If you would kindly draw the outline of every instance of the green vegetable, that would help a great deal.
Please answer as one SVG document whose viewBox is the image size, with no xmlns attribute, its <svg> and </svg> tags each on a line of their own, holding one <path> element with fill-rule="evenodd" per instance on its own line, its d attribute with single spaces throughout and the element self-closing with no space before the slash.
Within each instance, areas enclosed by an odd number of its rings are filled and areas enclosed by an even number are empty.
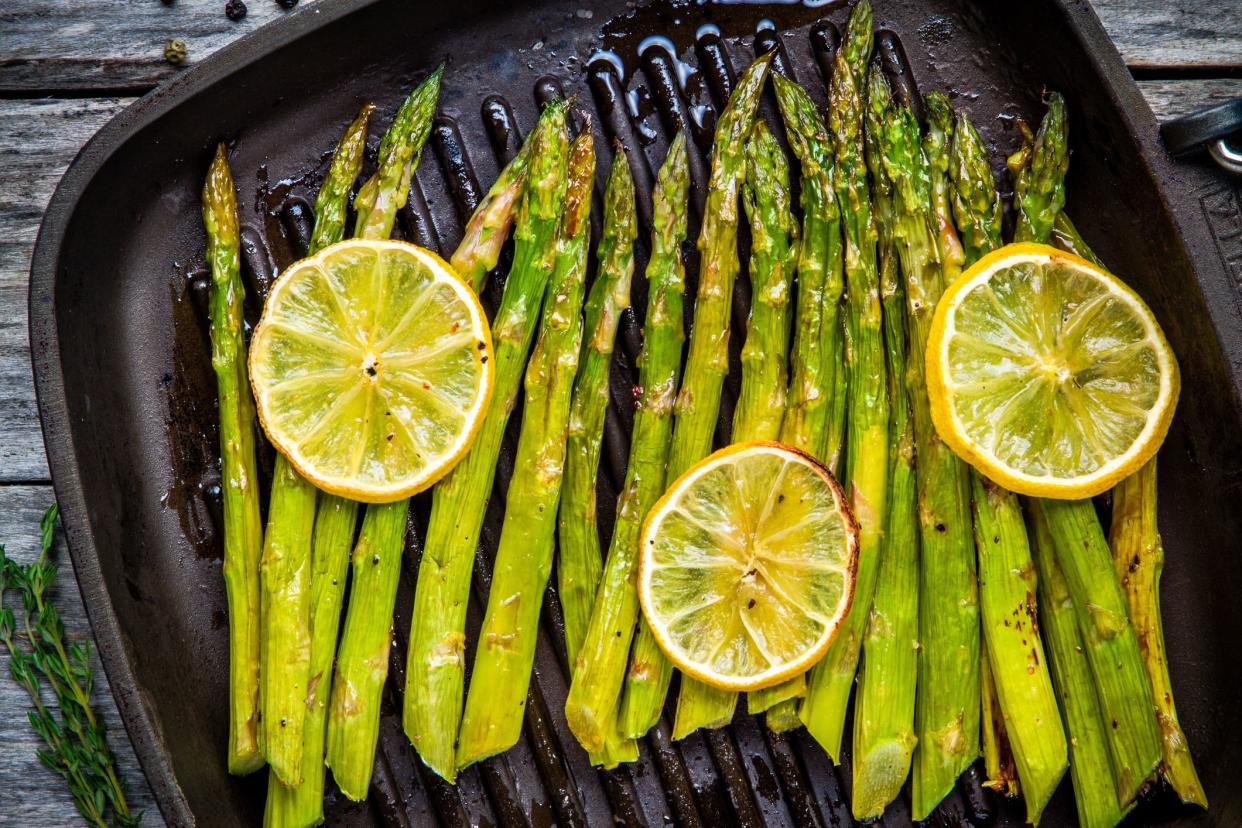
<svg viewBox="0 0 1242 828">
<path fill-rule="evenodd" d="M 897 224 L 894 185 L 883 165 L 884 146 L 899 117 L 881 67 L 872 63 L 868 80 L 866 155 L 872 178 L 878 237 L 880 284 L 891 411 L 888 513 L 874 596 L 863 644 L 863 666 L 859 672 L 854 711 L 852 812 L 857 819 L 877 818 L 899 794 L 908 775 L 915 743 L 914 724 L 917 662 L 919 553 L 914 427 L 907 384 L 907 313 L 896 247 Z M 916 152 L 918 129 L 915 123 L 913 131 Z"/>
<path fill-rule="evenodd" d="M 898 211 L 897 236 L 907 296 L 907 320 L 912 352 L 921 356 L 909 361 L 908 383 L 916 441 L 920 537 L 919 662 L 915 729 L 918 740 L 913 761 L 912 804 L 914 818 L 925 819 L 952 788 L 956 779 L 978 753 L 980 727 L 980 641 L 978 601 L 968 468 L 940 439 L 931 420 L 924 359 L 934 308 L 947 284 L 961 266 L 961 248 L 948 210 L 950 146 L 953 130 L 951 109 L 934 95 L 927 96 L 928 130 L 920 146 L 918 124 L 909 108 L 902 106 L 886 136 L 884 162 L 895 184 Z M 991 178 L 979 186 L 991 188 Z"/>
<path fill-rule="evenodd" d="M 615 523 L 600 585 L 583 642 L 573 663 L 571 682 L 565 708 L 568 725 L 581 744 L 594 755 L 606 748 L 605 742 L 619 727 L 620 697 L 639 610 L 636 581 L 640 529 L 648 511 L 663 492 L 668 451 L 671 438 L 673 404 L 678 383 L 684 339 L 683 322 L 684 273 L 681 247 L 687 232 L 689 169 L 685 134 L 678 133 L 660 170 L 653 198 L 652 252 L 646 270 L 648 294 L 642 351 L 639 360 L 641 395 L 636 409 L 625 483 L 618 501 Z"/>
<path fill-rule="evenodd" d="M 264 821 L 266 828 L 315 825 L 323 820 L 324 758 L 328 697 L 332 684 L 332 667 L 336 649 L 350 548 L 353 541 L 358 505 L 342 498 L 320 494 L 311 543 L 309 668 L 302 756 L 302 784 L 292 787 L 281 784 L 275 771 L 270 771 Z M 347 128 L 334 153 L 332 163 L 318 195 L 315 210 L 316 218 L 308 249 L 310 255 L 343 238 L 350 191 L 361 170 L 369 120 L 373 107 L 367 104 Z M 283 520 L 272 512 L 269 525 Z M 278 473 L 273 486 L 286 479 Z"/>
<path fill-rule="evenodd" d="M 341 637 L 329 711 L 325 762 L 343 793 L 352 800 L 364 799 L 369 787 L 378 735 L 379 709 L 386 674 L 393 610 L 404 542 L 409 500 L 368 507 L 353 554 L 350 599 Z M 408 95 L 380 143 L 378 168 L 359 191 L 354 203 L 357 216 L 355 235 L 362 238 L 389 238 L 398 211 L 407 202 L 412 174 L 431 128 L 443 70 L 442 65 Z"/>
<path fill-rule="evenodd" d="M 456 778 L 455 742 L 462 711 L 464 671 L 464 629 L 471 570 L 503 434 L 518 393 L 544 293 L 554 265 L 559 218 L 564 201 L 567 149 L 566 104 L 556 103 L 546 108 L 531 140 L 527 183 L 516 218 L 514 260 L 492 328 L 496 366 L 492 401 L 469 454 L 433 490 L 432 511 L 419 569 L 408 649 L 403 721 L 406 733 L 426 765 L 449 782 Z"/>
<path fill-rule="evenodd" d="M 725 110 L 721 113 L 714 138 L 711 175 L 698 246 L 701 258 L 699 281 L 683 383 L 674 408 L 674 433 L 665 480 L 670 483 L 710 453 L 728 364 L 729 323 L 734 283 L 740 267 L 737 249 L 738 208 L 739 194 L 745 175 L 745 149 L 771 59 L 770 55 L 757 58 L 740 78 Z M 634 650 L 626 690 L 623 731 L 633 739 L 645 734 L 659 717 L 673 671 L 644 623 Z M 682 692 L 695 681 L 684 676 Z"/>
<path fill-rule="evenodd" d="M 474 211 L 464 231 L 463 238 L 450 260 L 452 268 L 479 293 L 483 289 L 488 275 L 497 262 L 514 223 L 518 202 L 524 190 L 531 142 L 529 137 L 517 154 L 502 170 L 496 181 Z"/>
<path fill-rule="evenodd" d="M 520 737 L 536 643 L 541 602 L 551 572 L 557 511 L 565 463 L 571 401 L 583 337 L 582 307 L 590 231 L 589 218 L 595 163 L 592 134 L 586 129 L 572 143 L 553 274 L 547 286 L 540 331 L 525 374 L 523 418 L 514 464 L 520 472 L 510 481 L 503 524 L 459 736 L 457 763 L 459 769 L 512 747 Z"/>
<path fill-rule="evenodd" d="M 235 190 L 224 147 L 218 146 L 203 189 L 203 216 L 208 238 L 207 258 L 213 275 L 210 309 L 211 322 L 212 364 L 217 381 L 224 516 L 224 545 L 223 570 L 228 606 L 230 648 L 228 769 L 236 775 L 256 771 L 264 762 L 260 731 L 260 565 L 263 543 L 255 453 L 255 412 L 248 379 L 243 319 L 244 290 L 240 276 L 238 223 Z"/>
<path fill-rule="evenodd" d="M 609 379 L 615 340 L 622 313 L 630 304 L 630 290 L 634 267 L 634 242 L 638 231 L 634 185 L 624 147 L 617 145 L 604 201 L 603 234 L 598 246 L 598 272 L 585 305 L 585 350 L 578 373 L 569 421 L 567 460 L 559 516 L 558 591 L 563 611 L 567 651 L 571 665 L 576 660 L 589 622 L 602 570 L 602 559 L 596 515 L 596 485 L 609 392 Z"/>
<path fill-rule="evenodd" d="M 850 347 L 845 354 L 849 393 L 847 418 L 846 477 L 852 508 L 859 525 L 859 559 L 853 604 L 825 658 L 812 670 L 809 688 L 800 713 L 807 729 L 835 761 L 839 760 L 846 711 L 877 578 L 888 495 L 889 457 L 889 408 L 880 301 L 876 230 L 864 161 L 862 74 L 853 71 L 852 62 L 864 71 L 872 40 L 870 5 L 863 0 L 852 11 L 844 46 L 836 57 L 829 97 L 828 124 L 833 137 L 837 163 L 835 183 L 844 231 L 844 263 L 848 293 L 846 329 Z"/>
<path fill-rule="evenodd" d="M 1077 620 L 1077 613 L 1068 585 L 1057 561 L 1048 527 L 1038 512 L 1028 512 L 1031 545 L 1037 567 L 1039 618 L 1047 639 L 1054 681 L 1069 738 L 1070 770 L 1079 824 L 1084 828 L 1114 828 L 1130 809 L 1119 805 L 1107 739 L 1108 724 L 1096 693 L 1094 680 Z"/>
<path fill-rule="evenodd" d="M 1046 522 L 1054 551 L 1072 597 L 1104 717 L 1111 725 L 1106 731 L 1120 806 L 1130 805 L 1160 760 L 1161 748 L 1151 701 L 1152 693 L 1122 587 L 1113 566 L 1111 552 L 1091 501 L 1031 500 L 1031 507 Z M 1048 110 L 1032 145 L 1023 153 L 1030 157 L 1015 178 L 1015 194 L 1019 215 L 1015 240 L 1048 243 L 1053 225 L 1065 202 L 1064 178 L 1068 167 L 1068 133 L 1064 100 L 1054 92 L 1048 99 Z"/>
</svg>

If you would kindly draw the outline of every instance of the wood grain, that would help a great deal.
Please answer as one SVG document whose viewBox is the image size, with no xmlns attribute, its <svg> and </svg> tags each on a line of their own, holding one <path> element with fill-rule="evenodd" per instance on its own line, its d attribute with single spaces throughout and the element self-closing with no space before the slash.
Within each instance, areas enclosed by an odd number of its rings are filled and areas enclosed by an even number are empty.
<svg viewBox="0 0 1242 828">
<path fill-rule="evenodd" d="M 31 702 L 25 692 L 9 679 L 8 658 L 0 646 L 0 756 L 0 826 L 63 826 L 75 823 L 74 803 L 61 779 L 36 761 L 36 751 L 44 747 L 25 718 Z M 21 564 L 38 558 L 38 525 L 44 512 L 55 498 L 50 485 L 0 486 L 0 545 L 6 546 L 6 553 Z M 163 825 L 156 809 L 116 709 L 108 684 L 96 655 L 92 654 L 97 680 L 93 701 L 107 723 L 109 739 L 127 788 L 132 809 L 145 811 L 143 826 Z M 62 616 L 69 638 L 80 641 L 90 639 L 90 629 L 62 536 L 58 533 L 55 549 L 55 558 L 61 565 L 54 585 L 48 592 Z"/>
<path fill-rule="evenodd" d="M 1236 98 L 1242 98 L 1242 77 L 1180 80 L 1146 80 L 1138 82 L 1139 88 L 1159 121 L 1163 122 L 1208 107 L 1221 104 Z"/>
<path fill-rule="evenodd" d="M 0 100 L 0 482 L 44 481 L 49 478 L 38 420 L 31 375 L 27 318 L 27 283 L 31 254 L 43 211 L 63 171 L 90 135 L 130 101 L 121 98 L 66 100 Z"/>
<path fill-rule="evenodd" d="M 0 19 L 0 92 L 55 92 L 62 89 L 141 92 L 179 71 L 163 59 L 163 45 L 174 36 L 186 41 L 190 50 L 187 66 L 263 24 L 288 14 L 273 0 L 249 0 L 247 17 L 235 24 L 223 14 L 223 0 L 178 0 L 170 6 L 151 0 L 6 0 Z M 1236 69 L 1242 66 L 1242 18 L 1234 0 L 1093 0 L 1093 6 L 1127 63 L 1144 71 L 1199 69 Z M 304 13 L 313 0 L 303 0 L 295 13 Z"/>
<path fill-rule="evenodd" d="M 1183 74 L 1190 70 L 1214 70 L 1222 74 L 1242 67 L 1242 10 L 1236 0 L 1091 0 L 1091 5 L 1128 65 L 1135 71 L 1157 74 L 1163 72 Z"/>
<path fill-rule="evenodd" d="M 224 0 L 178 0 L 170 5 L 151 0 L 6 0 L 0 19 L 0 90 L 45 91 L 51 93 L 64 89 L 125 90 L 138 93 L 177 73 L 178 68 L 168 63 L 163 56 L 164 45 L 173 37 L 186 41 L 189 52 L 185 67 L 202 60 L 214 51 L 269 22 L 289 14 L 273 0 L 249 0 L 247 17 L 235 23 L 224 15 Z M 299 10 L 313 2 L 302 0 Z"/>
</svg>

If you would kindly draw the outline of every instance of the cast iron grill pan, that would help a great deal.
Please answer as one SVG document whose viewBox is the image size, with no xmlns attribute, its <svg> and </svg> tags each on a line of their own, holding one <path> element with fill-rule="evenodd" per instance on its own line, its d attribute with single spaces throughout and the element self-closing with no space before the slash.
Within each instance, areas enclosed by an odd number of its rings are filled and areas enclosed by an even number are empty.
<svg viewBox="0 0 1242 828">
<path fill-rule="evenodd" d="M 126 717 L 169 821 L 253 825 L 261 819 L 264 773 L 239 781 L 224 773 L 227 638 L 219 560 L 219 474 L 206 316 L 207 289 L 197 194 L 212 141 L 229 139 L 243 216 L 242 257 L 252 324 L 274 276 L 304 253 L 314 216 L 311 206 L 336 137 L 363 100 L 380 104 L 371 149 L 404 91 L 442 58 L 449 61 L 439 113 L 396 235 L 448 255 L 476 203 L 550 99 L 571 97 L 574 130 L 593 125 L 599 159 L 593 236 L 614 141 L 629 150 L 642 221 L 632 302 L 618 335 L 598 492 L 604 549 L 628 455 L 644 309 L 653 181 L 673 134 L 684 129 L 691 139 L 692 206 L 687 247 L 687 329 L 698 275 L 697 239 L 713 126 L 739 72 L 759 53 L 775 52 L 774 69 L 801 82 L 822 105 L 844 6 L 657 4 L 637 9 L 604 0 L 510 8 L 481 2 L 417 11 L 397 2 L 369 3 L 198 92 L 126 141 L 98 173 L 75 211 L 59 262 L 55 310 L 72 446 L 89 509 L 67 519 L 89 521 L 138 697 L 156 732 Z M 987 139 L 997 171 L 1018 140 L 1015 119 L 1038 120 L 1044 86 L 1065 92 L 1071 108 L 1069 210 L 1098 251 L 1155 306 L 1181 360 L 1187 393 L 1160 462 L 1166 546 L 1166 628 L 1182 717 L 1215 809 L 1206 817 L 1178 810 L 1158 792 L 1140 809 L 1143 820 L 1234 826 L 1242 820 L 1242 792 L 1226 790 L 1242 773 L 1242 726 L 1233 700 L 1242 678 L 1236 661 L 1221 658 L 1242 629 L 1238 605 L 1215 584 L 1240 586 L 1239 517 L 1209 508 L 1194 491 L 1237 487 L 1240 452 L 1233 379 L 1217 338 L 1203 333 L 1204 300 L 1148 166 L 1075 31 L 1084 15 L 1052 1 L 1000 12 L 956 0 L 876 0 L 877 57 L 905 95 L 939 87 L 970 112 Z M 609 772 L 593 770 L 563 720 L 568 671 L 554 577 L 545 598 L 523 738 L 513 750 L 467 769 L 451 787 L 422 766 L 400 727 L 406 637 L 430 499 L 421 495 L 411 509 L 374 778 L 367 804 L 329 796 L 330 825 L 699 825 L 849 826 L 850 760 L 836 768 L 804 730 L 777 736 L 741 705 L 732 727 L 670 741 L 676 682 L 663 721 L 640 743 L 640 762 Z M 475 567 L 466 629 L 471 656 L 486 600 L 520 419 L 516 411 L 505 439 Z M 986 791 L 974 767 L 929 821 L 936 825 L 1020 825 L 1022 809 Z M 739 377 L 737 358 L 749 308 L 749 284 L 743 273 L 734 298 L 731 361 L 716 442 L 726 444 Z M 1068 781 L 1045 814 L 1048 826 L 1074 823 Z M 482 296 L 490 313 L 496 307 L 508 262 L 505 256 Z M 885 825 L 909 824 L 908 801 L 902 796 L 881 819 Z M 783 128 L 769 91 L 760 111 L 783 141 Z M 269 475 L 271 448 L 260 457 L 261 474 Z M 176 83 L 154 97 L 178 95 Z"/>
</svg>

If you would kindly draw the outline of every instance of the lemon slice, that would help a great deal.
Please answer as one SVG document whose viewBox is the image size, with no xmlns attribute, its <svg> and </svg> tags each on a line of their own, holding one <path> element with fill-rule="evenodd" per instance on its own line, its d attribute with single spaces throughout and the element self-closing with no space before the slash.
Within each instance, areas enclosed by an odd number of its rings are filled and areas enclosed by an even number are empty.
<svg viewBox="0 0 1242 828">
<path fill-rule="evenodd" d="M 749 691 L 771 686 L 808 669 L 825 654 L 849 608 L 853 597 L 857 555 L 857 527 L 837 483 L 826 469 L 802 452 L 775 442 L 753 441 L 723 448 L 684 473 L 652 508 L 642 532 L 638 590 L 643 613 L 662 650 L 679 669 L 705 683 L 726 690 Z"/>
<path fill-rule="evenodd" d="M 440 257 L 425 249 L 401 242 L 358 239 L 334 244 L 288 268 L 274 284 L 252 339 L 248 364 L 259 418 L 272 443 L 304 477 L 326 491 L 352 499 L 378 503 L 395 501 L 430 487 L 465 455 L 485 414 L 493 385 L 491 337 L 485 316 L 473 292 Z"/>
<path fill-rule="evenodd" d="M 1060 499 L 1083 499 L 1099 494 L 1137 470 L 1155 453 L 1167 433 L 1181 385 L 1176 360 L 1154 316 L 1138 295 L 1113 275 L 1080 258 L 1048 246 L 1024 243 L 1006 246 L 979 260 L 950 286 L 936 308 L 926 356 L 929 398 L 936 430 L 953 451 L 997 483 L 1021 494 Z"/>
</svg>

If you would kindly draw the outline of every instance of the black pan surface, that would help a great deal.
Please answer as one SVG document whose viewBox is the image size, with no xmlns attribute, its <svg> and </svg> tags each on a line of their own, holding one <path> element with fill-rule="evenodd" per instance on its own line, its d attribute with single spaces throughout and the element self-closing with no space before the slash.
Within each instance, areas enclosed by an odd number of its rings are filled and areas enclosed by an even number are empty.
<svg viewBox="0 0 1242 828">
<path fill-rule="evenodd" d="M 346 0 L 315 5 L 235 44 L 142 99 L 101 131 L 70 168 L 48 207 L 32 266 L 31 338 L 45 439 L 78 577 L 119 707 L 165 818 L 174 825 L 258 824 L 265 774 L 234 780 L 225 771 L 227 635 L 220 562 L 214 389 L 203 313 L 206 286 L 198 195 L 212 146 L 227 140 L 241 196 L 245 274 L 253 296 L 303 250 L 315 191 L 337 136 L 365 100 L 379 104 L 382 126 L 405 90 L 442 59 L 448 62 L 438 123 L 399 225 L 400 236 L 450 252 L 472 207 L 551 96 L 574 95 L 577 123 L 594 122 L 601 160 L 615 137 L 630 149 L 643 219 L 650 219 L 650 183 L 676 128 L 689 129 L 696 151 L 694 200 L 700 211 L 711 127 L 734 78 L 758 50 L 779 49 L 779 66 L 823 101 L 822 51 L 849 11 L 840 3 L 624 3 L 619 0 L 556 2 Z M 1044 88 L 1063 91 L 1070 104 L 1072 149 L 1068 210 L 1096 251 L 1153 305 L 1181 361 L 1184 386 L 1180 410 L 1161 456 L 1161 517 L 1168 557 L 1164 578 L 1165 623 L 1179 710 L 1214 808 L 1206 815 L 1179 809 L 1159 793 L 1132 820 L 1138 824 L 1242 825 L 1242 659 L 1242 512 L 1234 505 L 1242 478 L 1242 315 L 1230 221 L 1242 225 L 1231 191 L 1199 170 L 1174 166 L 1157 144 L 1154 120 L 1086 2 L 1071 0 L 1002 4 L 947 0 L 876 0 L 877 26 L 895 34 L 908 76 L 919 89 L 943 88 L 981 127 L 998 171 L 1018 140 L 1015 119 L 1036 120 Z M 611 773 L 593 771 L 564 724 L 566 666 L 555 590 L 548 594 L 523 739 L 515 750 L 468 770 L 453 789 L 423 769 L 402 734 L 399 720 L 405 636 L 428 500 L 412 509 L 379 757 L 368 803 L 330 802 L 330 824 L 445 825 L 848 825 L 849 761 L 835 769 L 805 732 L 779 737 L 742 713 L 730 728 L 671 744 L 666 723 L 643 742 L 641 762 Z M 612 504 L 623 476 L 646 283 L 638 279 L 617 350 L 600 492 L 602 532 L 610 532 Z M 1019 808 L 995 801 L 970 774 L 933 818 L 934 824 L 1021 824 Z M 469 625 L 477 632 L 512 463 L 512 438 L 502 457 L 477 565 Z M 1074 824 L 1068 780 L 1045 815 L 1046 825 Z M 908 806 L 899 799 L 882 822 L 908 824 Z M 748 306 L 744 278 L 735 309 L 738 331 Z M 730 421 L 734 384 L 727 391 L 721 423 Z M 501 275 L 483 296 L 494 308 Z M 771 100 L 763 113 L 780 132 Z"/>
</svg>

